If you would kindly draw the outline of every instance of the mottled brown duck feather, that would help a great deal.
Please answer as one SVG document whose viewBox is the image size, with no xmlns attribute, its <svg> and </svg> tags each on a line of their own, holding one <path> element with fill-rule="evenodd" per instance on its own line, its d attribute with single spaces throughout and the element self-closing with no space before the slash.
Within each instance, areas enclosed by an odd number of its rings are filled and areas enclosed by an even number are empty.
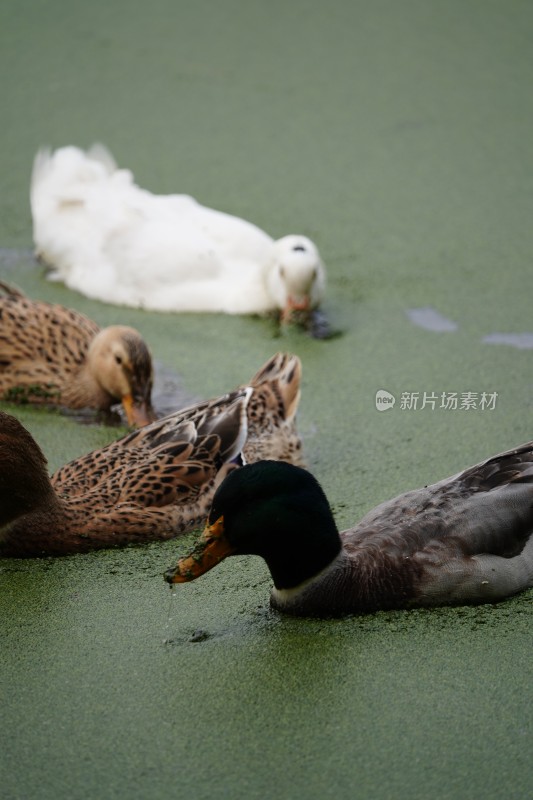
<svg viewBox="0 0 533 800">
<path fill-rule="evenodd" d="M 74 409 L 91 408 L 107 411 L 112 405 L 123 402 L 129 424 L 145 424 L 152 419 L 151 394 L 153 379 L 152 359 L 148 347 L 138 332 L 126 326 L 113 326 L 103 329 L 81 313 L 57 304 L 31 300 L 16 288 L 0 281 L 0 369 L 0 396 L 9 401 L 63 406 Z"/>
<path fill-rule="evenodd" d="M 60 555 L 106 547 L 171 538 L 200 524 L 207 510 L 218 476 L 224 476 L 244 444 L 246 433 L 246 406 L 251 390 L 242 389 L 220 398 L 198 412 L 170 415 L 62 467 L 49 479 L 46 473 L 45 458 L 30 434 L 11 416 L 0 411 L 0 554 L 13 557 Z"/>
<path fill-rule="evenodd" d="M 301 391 L 301 362 L 297 356 L 278 352 L 253 376 L 248 385 L 254 388 L 247 410 L 248 422 L 248 435 L 244 452 L 247 462 L 254 462 L 263 459 L 283 460 L 304 467 L 301 439 L 297 431 L 296 417 Z"/>
<path fill-rule="evenodd" d="M 103 448 L 80 457 L 58 469 L 50 480 L 47 475 L 45 458 L 30 434 L 10 415 L 0 412 L 0 554 L 14 556 L 60 555 L 100 548 L 168 538 L 197 527 L 205 517 L 217 484 L 236 466 L 235 460 L 241 450 L 250 461 L 263 452 L 284 452 L 297 463 L 301 463 L 301 443 L 296 431 L 295 418 L 299 393 L 300 363 L 296 356 L 276 354 L 254 378 L 254 385 L 190 407 L 134 431 Z M 253 438 L 249 445 L 247 410 L 257 393 L 258 398 L 251 411 Z M 273 409 L 271 397 L 278 398 Z"/>
</svg>

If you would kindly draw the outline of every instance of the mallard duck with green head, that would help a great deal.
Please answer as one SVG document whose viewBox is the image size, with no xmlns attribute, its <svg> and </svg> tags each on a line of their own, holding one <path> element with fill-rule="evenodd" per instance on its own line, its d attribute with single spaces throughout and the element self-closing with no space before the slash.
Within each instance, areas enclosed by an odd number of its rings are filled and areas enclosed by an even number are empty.
<svg viewBox="0 0 533 800">
<path fill-rule="evenodd" d="M 195 550 L 164 575 L 170 584 L 192 581 L 230 555 L 259 555 L 266 561 L 274 583 L 271 606 L 292 615 L 325 616 L 373 612 L 377 610 L 438 605 L 494 602 L 533 586 L 533 443 L 529 443 L 488 460 L 436 484 L 398 496 L 369 512 L 356 526 L 339 533 L 327 499 L 317 480 L 307 471 L 293 465 L 268 460 L 248 465 L 228 475 L 215 493 L 205 530 Z"/>
</svg>

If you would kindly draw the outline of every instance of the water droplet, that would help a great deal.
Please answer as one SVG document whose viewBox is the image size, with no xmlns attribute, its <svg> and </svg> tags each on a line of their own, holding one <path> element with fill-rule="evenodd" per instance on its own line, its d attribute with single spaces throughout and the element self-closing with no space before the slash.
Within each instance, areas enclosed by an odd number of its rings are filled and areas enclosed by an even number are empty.
<svg viewBox="0 0 533 800">
<path fill-rule="evenodd" d="M 166 635 L 163 641 L 164 644 L 168 644 L 172 642 L 171 631 L 173 616 L 175 609 L 175 600 L 177 596 L 177 584 L 169 584 L 170 590 L 170 597 L 168 605 L 166 626 L 165 624 Z"/>
</svg>

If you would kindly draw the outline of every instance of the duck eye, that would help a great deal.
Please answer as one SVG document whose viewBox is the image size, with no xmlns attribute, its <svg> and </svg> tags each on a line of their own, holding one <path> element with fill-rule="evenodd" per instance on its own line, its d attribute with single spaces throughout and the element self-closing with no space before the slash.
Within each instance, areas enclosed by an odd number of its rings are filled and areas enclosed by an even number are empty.
<svg viewBox="0 0 533 800">
<path fill-rule="evenodd" d="M 122 363 L 122 357 L 119 355 L 115 355 L 115 360 L 118 365 L 121 365 Z"/>
<path fill-rule="evenodd" d="M 306 248 L 303 245 L 299 244 L 300 245 L 296 245 L 292 248 L 294 252 L 306 252 Z"/>
</svg>

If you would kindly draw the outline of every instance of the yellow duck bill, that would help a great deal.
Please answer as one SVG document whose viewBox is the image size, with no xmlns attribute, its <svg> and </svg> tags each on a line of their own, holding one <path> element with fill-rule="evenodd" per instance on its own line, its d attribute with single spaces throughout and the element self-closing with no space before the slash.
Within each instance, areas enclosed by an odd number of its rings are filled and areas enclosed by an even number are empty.
<svg viewBox="0 0 533 800">
<path fill-rule="evenodd" d="M 133 427 L 143 427 L 151 422 L 155 420 L 155 415 L 149 400 L 135 400 L 132 395 L 127 394 L 123 397 L 121 402 L 125 412 L 128 424 Z"/>
<path fill-rule="evenodd" d="M 178 561 L 175 567 L 171 568 L 165 572 L 165 580 L 171 584 L 191 581 L 213 568 L 225 558 L 234 553 L 234 549 L 224 536 L 224 521 L 222 515 L 211 525 L 207 524 L 199 540 L 191 553 Z"/>
</svg>

